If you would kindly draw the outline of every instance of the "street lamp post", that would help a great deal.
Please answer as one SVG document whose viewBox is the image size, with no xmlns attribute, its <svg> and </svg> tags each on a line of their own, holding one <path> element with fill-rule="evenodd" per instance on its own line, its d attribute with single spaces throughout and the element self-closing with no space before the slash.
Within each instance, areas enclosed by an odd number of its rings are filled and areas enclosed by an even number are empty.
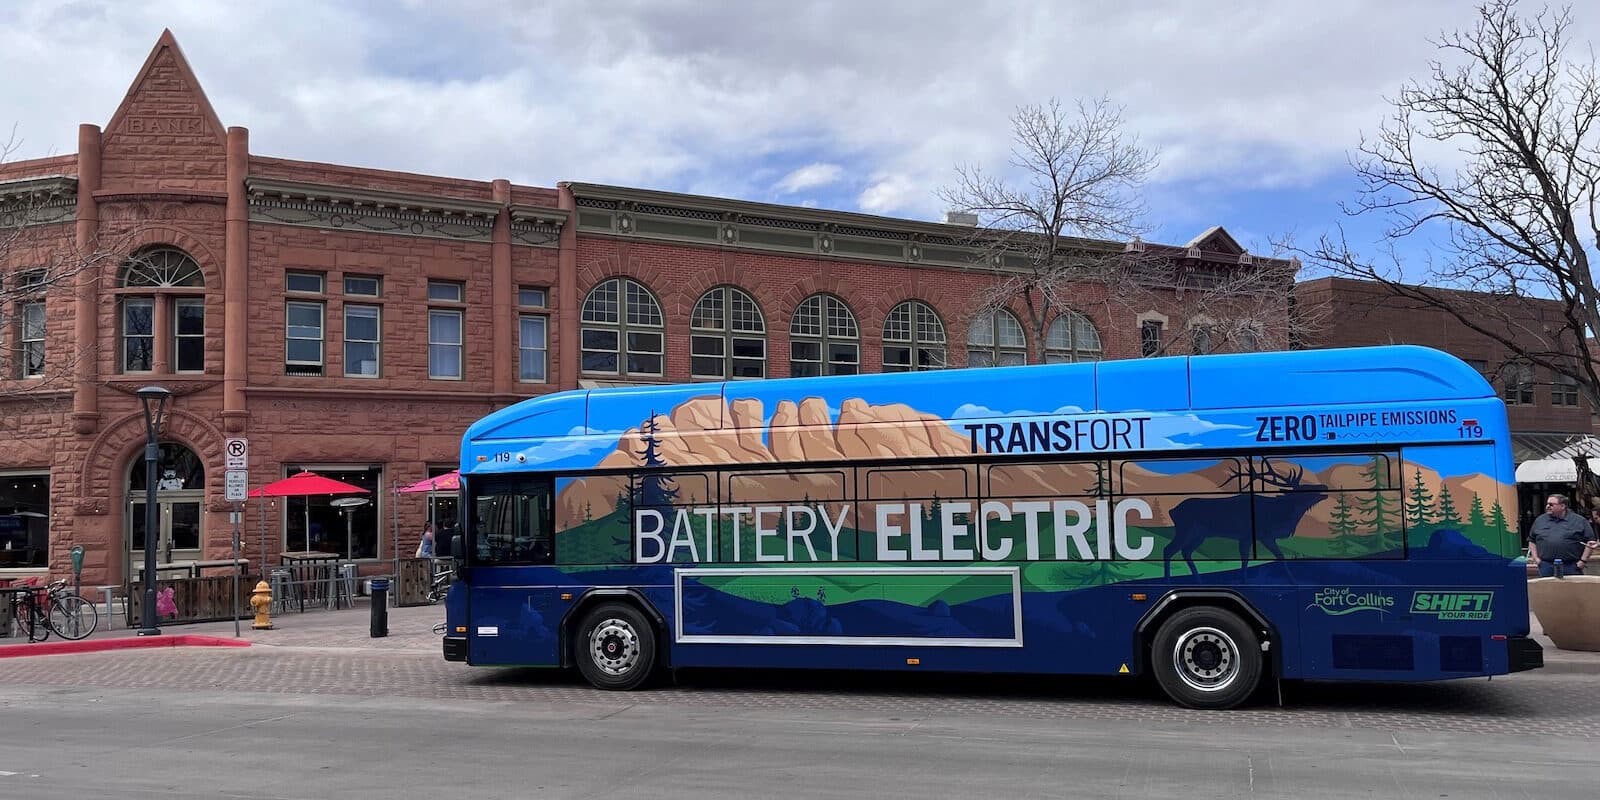
<svg viewBox="0 0 1600 800">
<path fill-rule="evenodd" d="M 158 437 L 162 417 L 171 394 L 167 388 L 156 386 L 147 386 L 136 391 L 142 403 L 147 433 L 145 460 L 146 497 L 143 583 L 144 594 L 142 627 L 138 631 L 138 636 L 153 636 L 161 634 L 157 621 L 155 578 L 156 574 L 156 541 L 158 537 L 157 494 L 158 487 L 157 464 L 159 457 Z"/>
</svg>

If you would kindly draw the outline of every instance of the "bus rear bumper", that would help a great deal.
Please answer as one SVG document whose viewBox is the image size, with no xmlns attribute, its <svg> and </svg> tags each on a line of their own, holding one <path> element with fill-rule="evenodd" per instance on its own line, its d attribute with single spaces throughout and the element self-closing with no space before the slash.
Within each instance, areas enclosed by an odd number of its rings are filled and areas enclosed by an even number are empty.
<svg viewBox="0 0 1600 800">
<path fill-rule="evenodd" d="M 1544 667 L 1544 662 L 1542 646 L 1536 641 L 1528 637 L 1511 637 L 1507 639 L 1508 671 L 1512 673 L 1540 668 Z"/>
<path fill-rule="evenodd" d="M 443 656 L 446 661 L 463 662 L 467 661 L 467 638 L 446 636 L 443 640 Z"/>
</svg>

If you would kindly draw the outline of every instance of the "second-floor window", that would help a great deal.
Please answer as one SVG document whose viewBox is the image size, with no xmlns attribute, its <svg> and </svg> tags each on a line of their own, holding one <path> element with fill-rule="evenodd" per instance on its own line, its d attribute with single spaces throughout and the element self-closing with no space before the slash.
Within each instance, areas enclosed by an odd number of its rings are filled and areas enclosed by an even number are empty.
<svg viewBox="0 0 1600 800">
<path fill-rule="evenodd" d="M 1503 388 L 1505 402 L 1509 405 L 1530 405 L 1534 403 L 1534 389 L 1533 368 L 1531 364 L 1520 362 L 1513 362 L 1506 365 L 1503 370 Z"/>
<path fill-rule="evenodd" d="M 430 379 L 458 380 L 464 378 L 464 308 L 458 307 L 464 300 L 464 285 L 458 282 L 436 280 L 428 282 L 428 299 L 431 304 L 443 304 L 447 307 L 430 306 L 428 313 L 428 362 Z"/>
<path fill-rule="evenodd" d="M 547 317 L 540 315 L 522 315 L 519 319 L 519 338 L 518 342 L 519 362 L 519 380 L 525 382 L 547 382 Z"/>
<path fill-rule="evenodd" d="M 764 318 L 752 297 L 737 287 L 714 287 L 699 299 L 691 313 L 691 374 L 698 378 L 761 378 L 765 376 L 766 346 Z"/>
<path fill-rule="evenodd" d="M 123 264 L 115 293 L 117 298 L 120 369 L 124 372 L 203 372 L 205 368 L 206 335 L 204 278 L 199 266 L 187 253 L 172 247 L 159 247 L 143 251 L 131 257 Z"/>
<path fill-rule="evenodd" d="M 20 303 L 18 316 L 19 330 L 19 377 L 29 378 L 42 376 L 44 372 L 45 358 L 46 324 L 45 305 L 43 301 Z"/>
<path fill-rule="evenodd" d="M 941 369 L 947 365 L 946 352 L 947 341 L 943 324 L 930 306 L 920 301 L 905 301 L 893 307 L 885 321 L 883 339 L 883 372 L 899 372 Z"/>
<path fill-rule="evenodd" d="M 324 337 L 324 303 L 319 301 L 291 301 L 286 304 L 286 375 L 319 376 L 323 375 L 324 355 L 323 349 Z"/>
<path fill-rule="evenodd" d="M 1578 383 L 1573 377 L 1559 374 L 1554 374 L 1553 378 L 1552 393 L 1552 405 L 1574 407 L 1579 405 L 1579 394 Z"/>
<path fill-rule="evenodd" d="M 1022 325 L 1010 311 L 1001 308 L 997 311 L 989 311 L 974 317 L 969 326 L 968 339 L 968 366 L 973 367 L 983 367 L 1000 365 L 1019 365 L 1027 363 L 1027 342 Z"/>
<path fill-rule="evenodd" d="M 1102 342 L 1098 332 L 1091 320 L 1083 314 L 1070 310 L 1058 316 L 1047 329 L 1045 359 L 1046 363 L 1063 363 L 1097 361 L 1104 357 Z"/>
<path fill-rule="evenodd" d="M 623 375 L 659 376 L 664 374 L 664 320 L 660 304 L 645 286 L 629 278 L 613 278 L 599 283 L 589 293 L 581 310 L 581 365 L 584 372 Z"/>
<path fill-rule="evenodd" d="M 344 308 L 344 368 L 346 377 L 380 377 L 381 340 L 381 309 L 377 306 L 346 304 Z"/>
<path fill-rule="evenodd" d="M 802 301 L 791 318 L 790 330 L 791 346 L 791 375 L 798 377 L 824 375 L 857 374 L 860 362 L 860 333 L 855 317 L 846 304 L 832 295 L 816 294 Z"/>
<path fill-rule="evenodd" d="M 1163 348 L 1163 326 L 1161 322 L 1152 320 L 1147 320 L 1140 323 L 1141 356 L 1152 357 L 1159 355 Z"/>
</svg>

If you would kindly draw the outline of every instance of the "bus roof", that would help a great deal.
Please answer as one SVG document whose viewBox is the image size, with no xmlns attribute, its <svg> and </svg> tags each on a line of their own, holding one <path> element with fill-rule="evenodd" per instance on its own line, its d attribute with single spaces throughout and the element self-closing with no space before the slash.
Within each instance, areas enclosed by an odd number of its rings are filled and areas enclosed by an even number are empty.
<svg viewBox="0 0 1600 800">
<path fill-rule="evenodd" d="M 721 397 L 723 407 L 754 399 L 770 410 L 781 401 L 823 396 L 835 408 L 842 398 L 857 398 L 872 404 L 908 404 L 928 413 L 941 413 L 937 405 L 950 406 L 944 418 L 967 418 L 1017 415 L 1023 407 L 1074 408 L 1086 412 L 1170 412 L 1279 407 L 1318 407 L 1373 403 L 1389 404 L 1494 398 L 1497 392 L 1476 369 L 1448 353 L 1420 346 L 1395 346 L 1156 358 L 1098 362 L 860 375 L 717 382 L 568 391 L 532 398 L 489 414 L 467 428 L 463 444 L 512 439 L 548 439 L 606 434 L 638 424 L 638 420 L 669 411 L 692 398 Z M 701 429 L 749 427 L 726 412 L 721 417 L 692 420 Z M 827 421 L 798 419 L 794 424 L 815 424 Z"/>
</svg>

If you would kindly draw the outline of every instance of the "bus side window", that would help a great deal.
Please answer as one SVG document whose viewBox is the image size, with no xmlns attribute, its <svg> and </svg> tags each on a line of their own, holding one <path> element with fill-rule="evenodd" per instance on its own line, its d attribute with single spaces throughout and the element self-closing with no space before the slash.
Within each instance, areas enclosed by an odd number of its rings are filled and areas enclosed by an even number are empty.
<svg viewBox="0 0 1600 800">
<path fill-rule="evenodd" d="M 484 565 L 551 564 L 554 559 L 550 480 L 537 478 L 522 478 L 510 480 L 485 479 L 474 500 L 473 539 L 476 549 L 473 561 Z"/>
</svg>

